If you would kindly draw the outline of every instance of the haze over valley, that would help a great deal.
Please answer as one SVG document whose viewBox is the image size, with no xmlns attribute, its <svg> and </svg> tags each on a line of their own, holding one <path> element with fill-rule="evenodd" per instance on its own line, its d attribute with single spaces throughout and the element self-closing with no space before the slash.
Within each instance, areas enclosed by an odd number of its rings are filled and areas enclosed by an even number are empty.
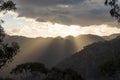
<svg viewBox="0 0 120 80">
<path fill-rule="evenodd" d="M 120 80 L 120 0 L 0 0 L 0 80 Z"/>
</svg>

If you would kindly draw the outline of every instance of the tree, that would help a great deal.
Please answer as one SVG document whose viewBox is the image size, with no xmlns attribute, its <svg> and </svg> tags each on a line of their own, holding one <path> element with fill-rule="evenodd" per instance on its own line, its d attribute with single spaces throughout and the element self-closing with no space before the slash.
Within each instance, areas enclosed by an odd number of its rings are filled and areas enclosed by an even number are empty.
<svg viewBox="0 0 120 80">
<path fill-rule="evenodd" d="M 43 77 L 47 74 L 48 70 L 45 66 L 45 65 L 41 63 L 35 63 L 37 62 L 33 63 L 27 63 L 15 66 L 17 67 L 13 69 L 10 73 L 16 75 L 17 75 L 23 80 L 42 80 L 40 79 L 45 78 Z"/>
<path fill-rule="evenodd" d="M 15 42 L 10 43 L 12 44 L 5 43 L 7 44 L 3 43 L 3 42 L 5 35 L 6 35 L 3 28 L 2 27 L 0 23 L 0 69 L 8 63 L 12 61 L 14 56 L 16 55 L 19 50 L 19 47 L 17 43 Z M 6 13 L 8 11 L 15 10 L 16 9 L 15 5 L 16 4 L 9 0 L 8 1 L 0 0 L 0 12 L 2 12 L 2 11 Z M 2 23 L 5 21 L 1 20 L 1 24 Z"/>
<path fill-rule="evenodd" d="M 63 80 L 84 80 L 81 75 L 77 74 L 79 73 L 71 69 L 65 69 L 64 71 L 65 79 Z"/>
<path fill-rule="evenodd" d="M 82 75 L 80 75 L 75 71 L 71 69 L 69 69 L 61 70 L 57 68 L 53 68 L 49 70 L 46 68 L 44 64 L 40 63 L 24 63 L 26 64 L 17 65 L 16 68 L 12 69 L 12 71 L 10 73 L 18 76 L 16 77 L 19 78 L 19 76 L 21 80 L 85 80 L 80 76 Z"/>
<path fill-rule="evenodd" d="M 61 69 L 56 68 L 52 68 L 47 74 L 46 78 L 43 80 L 85 80 L 80 76 L 82 75 L 80 75 L 75 71 L 71 69 L 59 70 Z"/>
<path fill-rule="evenodd" d="M 105 0 L 105 5 L 112 7 L 111 8 L 110 13 L 113 18 L 115 18 L 120 24 L 120 4 L 118 0 Z"/>
<path fill-rule="evenodd" d="M 46 76 L 44 80 L 64 80 L 64 75 L 63 71 L 57 68 L 53 68 L 50 70 L 49 71 Z"/>
<path fill-rule="evenodd" d="M 9 0 L 8 1 L 2 0 L 0 0 L 0 11 L 6 11 L 4 12 L 16 10 L 17 9 L 15 5 L 16 5 L 13 1 Z"/>
<path fill-rule="evenodd" d="M 0 78 L 0 80 L 13 80 L 15 79 L 9 78 Z"/>
</svg>

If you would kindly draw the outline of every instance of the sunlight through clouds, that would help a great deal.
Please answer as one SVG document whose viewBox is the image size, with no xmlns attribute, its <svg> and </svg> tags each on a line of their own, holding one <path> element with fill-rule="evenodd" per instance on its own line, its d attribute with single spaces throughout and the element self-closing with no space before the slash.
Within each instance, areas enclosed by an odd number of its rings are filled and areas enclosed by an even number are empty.
<svg viewBox="0 0 120 80">
<path fill-rule="evenodd" d="M 50 22 L 38 22 L 33 19 L 22 17 L 18 18 L 17 16 L 19 15 L 16 13 L 11 12 L 5 15 L 7 16 L 7 17 L 12 19 L 8 19 L 4 16 L 1 18 L 3 18 L 7 21 L 3 25 L 7 34 L 12 35 L 16 35 L 30 37 L 55 37 L 60 36 L 65 37 L 69 35 L 76 36 L 80 35 L 81 34 L 92 34 L 102 36 L 107 36 L 115 33 L 119 33 L 120 32 L 120 28 L 114 27 L 109 27 L 109 26 L 104 24 L 98 25 L 85 26 L 75 25 L 66 25 L 55 23 L 54 24 Z M 12 23 L 14 24 L 11 24 Z"/>
</svg>

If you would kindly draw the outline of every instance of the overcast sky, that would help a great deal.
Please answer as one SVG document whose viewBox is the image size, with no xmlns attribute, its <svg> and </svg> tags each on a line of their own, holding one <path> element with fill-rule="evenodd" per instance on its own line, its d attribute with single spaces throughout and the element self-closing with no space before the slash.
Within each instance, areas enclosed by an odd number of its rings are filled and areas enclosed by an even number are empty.
<svg viewBox="0 0 120 80">
<path fill-rule="evenodd" d="M 38 36 L 46 37 L 65 36 L 70 35 L 74 35 L 75 36 L 81 34 L 94 34 L 102 36 L 120 32 L 119 26 L 116 22 L 110 15 L 109 13 L 110 7 L 105 6 L 104 4 L 104 0 L 14 0 L 18 9 L 17 10 L 17 11 L 13 13 L 13 12 L 8 13 L 5 15 L 1 15 L 1 19 L 2 17 L 6 22 L 2 25 L 4 26 L 7 33 L 13 35 L 20 35 L 30 37 L 40 37 Z"/>
</svg>

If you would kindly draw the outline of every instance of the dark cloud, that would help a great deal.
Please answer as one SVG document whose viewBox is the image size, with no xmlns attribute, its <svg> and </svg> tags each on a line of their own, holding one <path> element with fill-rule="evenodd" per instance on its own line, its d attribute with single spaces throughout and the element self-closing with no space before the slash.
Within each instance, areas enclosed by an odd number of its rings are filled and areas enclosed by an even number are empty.
<svg viewBox="0 0 120 80">
<path fill-rule="evenodd" d="M 113 23 L 113 21 L 109 13 L 109 11 L 110 9 L 104 5 L 104 0 L 15 0 L 17 4 L 19 16 L 22 16 L 36 19 L 38 21 L 45 22 L 49 21 L 55 23 L 59 23 L 69 25 L 80 25 L 84 26 L 101 24 L 108 24 L 112 25 Z"/>
</svg>

